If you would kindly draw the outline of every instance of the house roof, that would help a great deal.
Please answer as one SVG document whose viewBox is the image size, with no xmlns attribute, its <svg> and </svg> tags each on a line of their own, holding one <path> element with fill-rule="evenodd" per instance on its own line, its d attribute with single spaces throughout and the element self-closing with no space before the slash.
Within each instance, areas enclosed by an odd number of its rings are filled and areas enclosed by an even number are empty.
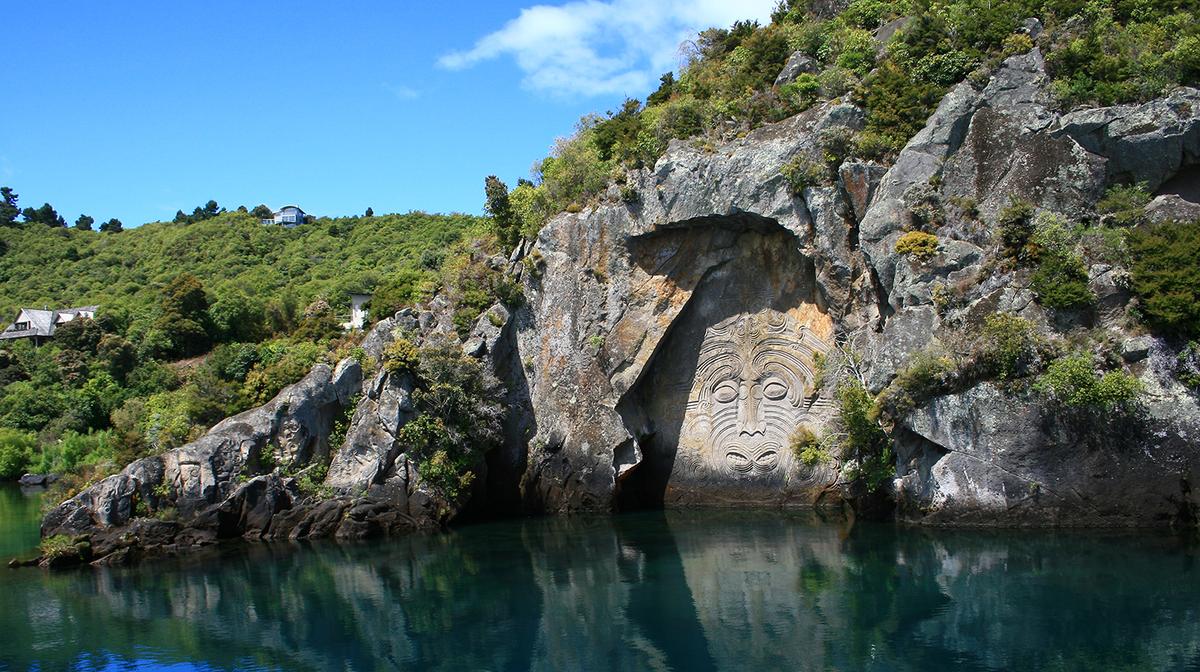
<svg viewBox="0 0 1200 672">
<path fill-rule="evenodd" d="M 40 336 L 45 337 L 52 336 L 59 321 L 60 316 L 69 316 L 73 319 L 81 313 L 89 312 L 94 314 L 99 306 L 85 306 L 58 310 L 51 310 L 26 308 L 21 310 L 16 320 L 0 333 L 0 340 Z M 30 326 L 26 329 L 16 330 L 15 325 L 23 322 L 28 322 Z"/>
</svg>

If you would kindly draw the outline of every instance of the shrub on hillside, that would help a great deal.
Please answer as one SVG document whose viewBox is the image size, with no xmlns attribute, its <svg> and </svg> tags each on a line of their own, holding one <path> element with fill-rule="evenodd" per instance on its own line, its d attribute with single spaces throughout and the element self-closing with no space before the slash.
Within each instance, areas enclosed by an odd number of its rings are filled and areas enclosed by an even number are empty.
<svg viewBox="0 0 1200 672">
<path fill-rule="evenodd" d="M 1095 359 L 1090 353 L 1077 352 L 1050 363 L 1038 380 L 1035 387 L 1053 401 L 1073 409 L 1096 413 L 1128 413 L 1138 409 L 1144 386 L 1136 377 L 1119 370 L 1104 372 L 1098 371 Z"/>
<path fill-rule="evenodd" d="M 474 468 L 500 437 L 501 386 L 476 360 L 463 354 L 459 346 L 451 342 L 429 344 L 419 350 L 413 402 L 420 414 L 401 428 L 397 438 L 416 462 L 423 481 L 449 503 L 460 501 L 474 481 Z"/>
<path fill-rule="evenodd" d="M 938 238 L 934 235 L 919 231 L 910 231 L 900 236 L 895 245 L 895 253 L 910 257 L 919 263 L 924 263 L 929 261 L 937 255 L 938 245 Z"/>
<path fill-rule="evenodd" d="M 878 415 L 872 396 L 860 382 L 852 379 L 839 386 L 835 395 L 838 413 L 837 422 L 841 435 L 841 446 L 844 459 L 854 461 L 857 465 L 850 475 L 852 480 L 862 483 L 868 492 L 875 492 L 892 478 L 895 472 L 891 439 L 879 424 Z"/>
<path fill-rule="evenodd" d="M 880 394 L 877 403 L 878 409 L 892 418 L 902 418 L 934 397 L 947 393 L 956 381 L 959 369 L 958 362 L 949 354 L 937 352 L 923 351 L 914 354 L 896 376 Z"/>
<path fill-rule="evenodd" d="M 1144 208 L 1152 200 L 1152 195 L 1147 191 L 1145 183 L 1131 185 L 1114 185 L 1107 190 L 1104 197 L 1097 203 L 1097 211 L 1103 214 L 1110 215 L 1113 223 L 1119 226 L 1131 226 L 1141 222 L 1145 215 Z"/>
<path fill-rule="evenodd" d="M 6 428 L 0 428 L 0 480 L 12 480 L 18 478 L 28 471 L 34 460 L 37 447 L 37 439 L 35 433 Z"/>
<path fill-rule="evenodd" d="M 782 167 L 780 171 L 788 187 L 789 192 L 794 196 L 801 196 L 805 189 L 824 185 L 829 182 L 828 170 L 822 164 L 800 156 L 793 159 Z"/>
<path fill-rule="evenodd" d="M 1049 353 L 1050 345 L 1032 322 L 1018 316 L 1005 313 L 998 313 L 987 316 L 982 330 L 973 348 L 973 357 L 977 375 L 986 378 L 997 378 L 1003 382 L 1037 374 Z"/>
<path fill-rule="evenodd" d="M 1133 290 L 1139 299 L 1140 309 L 1148 323 L 1158 331 L 1191 339 L 1200 338 L 1200 221 L 1186 224 L 1161 224 L 1131 231 L 1127 240 L 1132 263 L 1131 270 Z"/>
</svg>

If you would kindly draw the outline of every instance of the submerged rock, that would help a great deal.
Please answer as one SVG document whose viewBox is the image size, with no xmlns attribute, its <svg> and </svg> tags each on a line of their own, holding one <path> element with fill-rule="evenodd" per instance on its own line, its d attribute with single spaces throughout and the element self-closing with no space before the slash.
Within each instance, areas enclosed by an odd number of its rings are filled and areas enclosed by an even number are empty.
<svg viewBox="0 0 1200 672">
<path fill-rule="evenodd" d="M 38 474 L 26 473 L 19 478 L 19 485 L 26 487 L 43 487 L 48 486 L 56 482 L 60 477 L 56 474 Z"/>
</svg>

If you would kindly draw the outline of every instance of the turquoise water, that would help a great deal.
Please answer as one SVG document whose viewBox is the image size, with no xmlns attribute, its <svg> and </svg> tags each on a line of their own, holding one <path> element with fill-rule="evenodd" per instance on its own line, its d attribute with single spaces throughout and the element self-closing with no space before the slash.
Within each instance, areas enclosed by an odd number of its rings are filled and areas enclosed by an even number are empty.
<svg viewBox="0 0 1200 672">
<path fill-rule="evenodd" d="M 635 513 L 611 518 L 531 519 L 476 525 L 450 532 L 361 545 L 233 545 L 184 561 L 163 561 L 138 568 L 47 574 L 35 569 L 0 572 L 0 670 L 252 669 L 327 670 L 1180 670 L 1200 667 L 1200 585 L 1196 550 L 1166 535 L 918 530 L 820 521 L 777 513 Z M 5 536 L 12 534 L 13 501 L 10 491 L 0 501 Z"/>
</svg>

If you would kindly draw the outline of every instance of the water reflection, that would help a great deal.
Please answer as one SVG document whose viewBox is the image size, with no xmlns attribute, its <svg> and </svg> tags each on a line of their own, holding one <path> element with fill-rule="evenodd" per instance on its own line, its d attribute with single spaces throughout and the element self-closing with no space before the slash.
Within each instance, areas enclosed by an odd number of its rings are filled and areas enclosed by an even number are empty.
<svg viewBox="0 0 1200 672">
<path fill-rule="evenodd" d="M 1181 669 L 1200 664 L 1200 603 L 1192 550 L 1169 538 L 1067 533 L 929 531 L 823 523 L 772 513 L 695 512 L 504 522 L 362 546 L 315 545 L 301 550 L 285 545 L 230 547 L 204 557 L 128 570 L 106 570 L 49 576 L 36 571 L 0 573 L 0 669 L 103 669 L 108 661 L 193 664 L 186 669 L 514 670 L 611 669 L 688 670 L 772 669 L 831 670 Z"/>
</svg>

